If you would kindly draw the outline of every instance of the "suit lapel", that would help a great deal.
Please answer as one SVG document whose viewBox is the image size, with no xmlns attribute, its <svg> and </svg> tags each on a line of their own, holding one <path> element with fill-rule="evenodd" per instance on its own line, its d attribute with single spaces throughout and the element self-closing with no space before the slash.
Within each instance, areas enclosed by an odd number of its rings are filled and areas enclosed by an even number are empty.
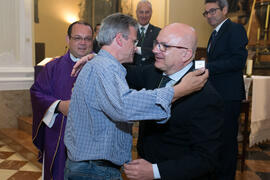
<svg viewBox="0 0 270 180">
<path fill-rule="evenodd" d="M 187 72 L 175 83 L 175 85 L 179 84 L 184 76 L 187 76 L 185 75 L 192 71 L 194 70 L 195 66 L 195 64 L 193 60 L 193 64 Z"/>
<path fill-rule="evenodd" d="M 145 40 L 148 39 L 152 39 L 149 37 L 152 37 L 153 29 L 153 27 L 150 23 L 149 25 L 146 32 L 144 40 L 145 38 Z"/>
<path fill-rule="evenodd" d="M 195 66 L 194 62 L 192 66 L 178 81 L 177 81 L 175 85 L 179 84 L 181 82 L 182 78 L 186 76 L 186 74 L 187 74 L 192 71 L 194 70 Z M 185 99 L 189 97 L 189 95 L 185 96 L 175 101 L 172 105 L 172 109 L 181 102 L 185 100 Z"/>
<path fill-rule="evenodd" d="M 143 42 L 140 42 L 141 36 L 140 30 L 138 28 L 137 37 L 138 41 L 139 40 L 138 46 L 142 46 L 142 44 L 144 44 L 145 41 L 148 41 L 148 39 L 151 39 L 153 31 L 153 27 L 150 23 L 149 25 L 146 32 L 145 33 L 144 39 Z"/>
<path fill-rule="evenodd" d="M 145 78 L 144 83 L 144 87 L 147 89 L 153 89 L 157 88 L 162 77 L 162 73 L 163 74 L 161 70 L 157 69 L 154 65 L 147 65 L 142 67 L 143 71 L 142 72 L 144 80 Z"/>
<path fill-rule="evenodd" d="M 137 35 L 137 40 L 139 40 L 141 36 L 140 30 L 138 28 Z"/>
<path fill-rule="evenodd" d="M 211 46 L 209 52 L 209 54 L 212 54 L 213 53 L 216 46 L 217 41 L 221 38 L 219 37 L 222 37 L 222 34 L 228 30 L 226 29 L 230 26 L 231 22 L 230 19 L 227 19 L 222 25 L 217 34 L 215 38 L 215 40 Z M 208 44 L 209 46 L 209 41 Z"/>
</svg>

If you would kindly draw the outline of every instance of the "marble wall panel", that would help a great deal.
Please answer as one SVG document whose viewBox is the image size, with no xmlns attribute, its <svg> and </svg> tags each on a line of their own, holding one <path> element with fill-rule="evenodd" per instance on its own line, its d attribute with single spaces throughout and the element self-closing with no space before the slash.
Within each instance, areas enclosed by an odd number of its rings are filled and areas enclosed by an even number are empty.
<svg viewBox="0 0 270 180">
<path fill-rule="evenodd" d="M 0 91 L 0 128 L 17 128 L 17 118 L 21 116 L 31 116 L 32 114 L 31 104 L 30 99 L 30 94 L 29 90 L 18 90 L 14 91 Z"/>
</svg>

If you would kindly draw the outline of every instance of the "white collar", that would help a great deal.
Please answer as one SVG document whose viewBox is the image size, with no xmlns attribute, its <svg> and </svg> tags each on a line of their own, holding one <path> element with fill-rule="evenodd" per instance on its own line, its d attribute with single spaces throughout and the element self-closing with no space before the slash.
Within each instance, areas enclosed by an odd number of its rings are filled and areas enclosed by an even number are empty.
<svg viewBox="0 0 270 180">
<path fill-rule="evenodd" d="M 80 60 L 80 58 L 76 58 L 75 56 L 70 53 L 70 57 L 73 62 L 78 62 L 76 61 Z"/>
<path fill-rule="evenodd" d="M 194 62 L 191 62 L 183 68 L 177 72 L 173 73 L 175 74 L 169 75 L 170 79 L 174 80 L 175 83 L 179 81 L 186 73 L 187 71 L 188 73 L 188 70 L 192 67 L 193 63 Z M 164 72 L 163 75 L 166 75 Z"/>
<path fill-rule="evenodd" d="M 138 23 L 140 34 L 141 32 L 141 27 L 144 27 L 145 28 L 144 33 L 146 33 L 149 26 L 149 22 L 148 24 L 143 26 Z"/>
<path fill-rule="evenodd" d="M 215 28 L 216 32 L 218 32 L 219 31 L 221 27 L 228 18 L 227 18 L 223 21 Z"/>
</svg>

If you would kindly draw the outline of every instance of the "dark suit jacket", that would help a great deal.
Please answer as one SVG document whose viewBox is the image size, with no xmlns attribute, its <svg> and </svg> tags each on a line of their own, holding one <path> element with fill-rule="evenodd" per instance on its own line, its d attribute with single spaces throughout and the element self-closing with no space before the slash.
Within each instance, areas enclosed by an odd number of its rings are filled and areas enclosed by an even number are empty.
<svg viewBox="0 0 270 180">
<path fill-rule="evenodd" d="M 201 180 L 214 178 L 215 172 L 218 166 L 218 159 L 221 142 L 220 144 L 221 127 L 223 123 L 223 101 L 211 84 L 208 82 L 203 89 L 190 95 L 181 98 L 172 104 L 171 112 L 171 116 L 166 124 L 159 124 L 154 121 L 148 121 L 140 122 L 140 127 L 139 138 L 137 146 L 140 156 L 152 163 L 157 163 L 160 174 L 162 179 L 171 180 L 199 179 Z M 149 65 L 139 68 L 128 68 L 127 80 L 132 88 L 141 89 L 141 88 L 152 89 L 157 88 L 160 81 L 162 73 L 156 69 L 155 69 L 153 65 Z"/>
<path fill-rule="evenodd" d="M 224 23 L 219 30 L 214 42 L 211 46 L 210 50 L 207 54 L 208 61 L 207 66 L 209 70 L 209 80 L 219 93 L 221 94 L 225 101 L 241 100 L 245 99 L 245 93 L 243 77 L 243 70 L 245 66 L 247 55 L 247 51 L 246 46 L 248 42 L 245 29 L 242 25 L 234 23 L 229 19 L 224 22 Z"/>
<path fill-rule="evenodd" d="M 156 38 L 157 37 L 159 32 L 161 29 L 158 27 L 154 26 L 151 24 L 149 24 L 147 31 L 145 35 L 145 36 L 142 46 L 141 44 L 142 55 L 134 54 L 134 63 L 137 64 L 142 65 L 149 64 L 153 64 L 155 60 L 154 55 L 152 52 L 153 46 L 153 42 Z M 138 41 L 140 37 L 140 33 L 138 29 L 137 37 Z"/>
<path fill-rule="evenodd" d="M 97 54 L 101 48 L 98 43 L 97 39 L 95 38 L 93 41 L 93 51 Z"/>
</svg>

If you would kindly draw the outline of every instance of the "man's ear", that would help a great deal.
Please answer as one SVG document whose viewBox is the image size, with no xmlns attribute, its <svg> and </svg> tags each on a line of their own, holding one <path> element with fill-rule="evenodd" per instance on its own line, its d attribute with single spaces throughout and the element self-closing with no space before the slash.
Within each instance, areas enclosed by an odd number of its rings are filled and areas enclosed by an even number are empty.
<svg viewBox="0 0 270 180">
<path fill-rule="evenodd" d="M 115 38 L 115 40 L 117 44 L 118 45 L 122 47 L 123 45 L 123 38 L 121 33 L 118 33 Z"/>
<path fill-rule="evenodd" d="M 222 10 L 223 14 L 226 16 L 228 12 L 228 7 L 226 5 Z"/>
<path fill-rule="evenodd" d="M 70 39 L 68 35 L 66 35 L 66 42 L 68 46 L 69 44 Z"/>
<path fill-rule="evenodd" d="M 190 60 L 192 58 L 193 54 L 192 49 L 187 49 L 185 54 L 184 55 L 184 61 L 186 62 Z"/>
</svg>

